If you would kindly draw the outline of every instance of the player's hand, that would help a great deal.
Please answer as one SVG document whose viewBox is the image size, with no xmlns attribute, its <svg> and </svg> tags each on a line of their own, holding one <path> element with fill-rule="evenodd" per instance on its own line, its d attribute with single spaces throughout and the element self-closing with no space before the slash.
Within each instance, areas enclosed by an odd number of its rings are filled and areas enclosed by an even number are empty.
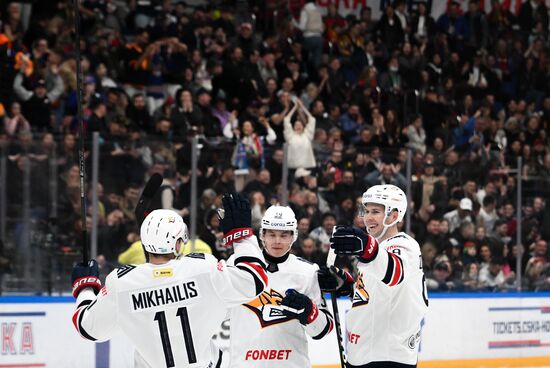
<svg viewBox="0 0 550 368">
<path fill-rule="evenodd" d="M 314 321 L 317 317 L 319 313 L 317 306 L 305 295 L 300 293 L 293 289 L 289 289 L 281 302 L 281 306 L 283 314 L 288 317 L 299 320 L 302 325 L 306 325 Z"/>
<path fill-rule="evenodd" d="M 321 290 L 325 292 L 336 292 L 339 296 L 343 296 L 350 295 L 353 291 L 354 278 L 347 272 L 334 266 L 329 267 L 323 265 L 317 273 L 319 285 Z"/>
<path fill-rule="evenodd" d="M 74 266 L 72 274 L 72 292 L 74 297 L 77 298 L 79 293 L 84 289 L 91 286 L 96 295 L 101 288 L 101 282 L 99 279 L 99 269 L 98 264 L 96 260 L 91 260 L 87 263 L 79 263 Z"/>
<path fill-rule="evenodd" d="M 376 257 L 378 250 L 378 243 L 376 239 L 361 229 L 349 226 L 336 226 L 330 239 L 330 245 L 332 249 L 334 249 L 336 254 L 341 255 L 357 255 L 361 261 L 368 262 L 372 261 Z"/>
<path fill-rule="evenodd" d="M 244 196 L 238 193 L 230 193 L 224 195 L 222 199 L 223 209 L 218 209 L 218 214 L 220 221 L 220 226 L 224 234 L 224 238 L 223 242 L 225 246 L 229 246 L 234 242 L 244 238 L 252 236 L 253 232 L 251 226 L 251 210 L 249 200 Z"/>
</svg>

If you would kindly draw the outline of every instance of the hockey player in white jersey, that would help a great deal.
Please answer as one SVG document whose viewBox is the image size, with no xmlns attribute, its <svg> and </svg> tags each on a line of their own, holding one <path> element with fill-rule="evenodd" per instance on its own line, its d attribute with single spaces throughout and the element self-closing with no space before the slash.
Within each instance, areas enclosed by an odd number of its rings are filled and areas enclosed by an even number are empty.
<svg viewBox="0 0 550 368">
<path fill-rule="evenodd" d="M 297 239 L 297 223 L 294 213 L 290 207 L 278 206 L 270 206 L 262 219 L 260 235 L 263 245 L 263 253 L 266 261 L 269 280 L 269 286 L 260 296 L 249 302 L 231 309 L 230 314 L 230 368 L 251 367 L 274 368 L 302 368 L 311 366 L 308 354 L 308 346 L 306 333 L 314 339 L 319 339 L 328 334 L 333 327 L 333 319 L 327 309 L 318 285 L 317 276 L 318 266 L 289 253 L 291 246 Z M 238 256 L 232 256 L 227 263 L 240 260 Z"/>
<path fill-rule="evenodd" d="M 92 260 L 89 265 L 78 264 L 73 271 L 73 294 L 77 299 L 77 306 L 72 319 L 75 327 L 81 336 L 92 341 L 103 341 L 108 339 L 117 331 L 122 331 L 130 340 L 136 348 L 136 367 L 177 367 L 210 368 L 219 367 L 221 363 L 221 352 L 210 341 L 226 315 L 227 308 L 247 302 L 261 293 L 268 283 L 260 248 L 250 226 L 251 213 L 248 200 L 238 194 L 224 196 L 223 201 L 225 213 L 221 221 L 225 243 L 229 245 L 233 244 L 237 258 L 233 266 L 229 266 L 223 261 L 217 261 L 212 255 L 192 254 L 177 260 L 178 250 L 188 239 L 187 227 L 180 216 L 172 210 L 155 210 L 145 218 L 140 231 L 142 242 L 150 258 L 148 263 L 136 266 L 130 265 L 117 269 L 108 275 L 103 289 L 99 280 L 97 263 Z"/>
<path fill-rule="evenodd" d="M 416 367 L 421 333 L 421 322 L 427 310 L 428 302 L 419 244 L 408 235 L 398 230 L 397 223 L 403 220 L 407 207 L 407 199 L 405 193 L 395 185 L 377 185 L 370 188 L 363 194 L 362 201 L 364 208 L 364 221 L 368 234 L 359 228 L 338 226 L 335 230 L 331 239 L 331 246 L 336 254 L 349 255 L 356 255 L 358 259 L 358 274 L 354 287 L 352 306 L 346 316 L 348 368 L 409 368 Z"/>
</svg>

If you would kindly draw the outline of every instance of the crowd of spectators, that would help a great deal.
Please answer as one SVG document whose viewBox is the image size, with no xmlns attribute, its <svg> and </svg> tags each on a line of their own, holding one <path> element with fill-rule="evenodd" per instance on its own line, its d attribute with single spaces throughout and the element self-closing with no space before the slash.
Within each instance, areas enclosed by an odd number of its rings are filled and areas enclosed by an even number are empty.
<svg viewBox="0 0 550 368">
<path fill-rule="evenodd" d="M 176 209 L 189 224 L 191 193 L 191 142 L 197 136 L 200 142 L 198 223 L 196 248 L 226 258 L 229 252 L 220 247 L 221 232 L 215 210 L 224 192 L 241 191 L 250 196 L 255 229 L 268 206 L 282 199 L 283 144 L 288 143 L 289 203 L 298 218 L 299 237 L 292 251 L 313 262 L 324 263 L 334 224 L 361 224 L 360 196 L 370 185 L 390 183 L 407 190 L 407 154 L 411 151 L 410 228 L 422 249 L 429 290 L 516 290 L 516 258 L 521 257 L 524 289 L 550 290 L 550 212 L 545 205 L 550 199 L 550 54 L 548 10 L 544 0 L 524 1 L 517 15 L 494 0 L 488 14 L 473 0 L 464 11 L 456 1 L 449 1 L 446 12 L 434 20 L 425 1 L 386 1 L 380 19 L 373 19 L 369 6 L 344 17 L 330 4 L 325 14 L 312 0 L 294 9 L 295 1 L 220 1 L 191 6 L 179 0 L 82 0 L 81 5 L 82 104 L 88 149 L 93 132 L 100 134 L 99 217 L 99 259 L 105 269 L 120 263 L 143 261 L 133 210 L 144 182 L 154 173 L 163 173 L 165 180 L 154 205 Z M 58 183 L 55 225 L 60 229 L 55 247 L 77 250 L 80 221 L 76 71 L 72 0 L 47 0 L 30 4 L 0 1 L 0 145 L 8 167 L 8 219 L 13 226 L 4 248 L 17 253 L 18 227 L 22 214 L 24 171 L 31 167 L 31 214 L 33 219 L 51 222 L 51 181 Z M 517 210 L 522 211 L 522 244 L 516 248 Z M 518 174 L 522 177 L 524 203 L 516 209 Z M 518 173 L 518 157 L 524 163 Z"/>
</svg>

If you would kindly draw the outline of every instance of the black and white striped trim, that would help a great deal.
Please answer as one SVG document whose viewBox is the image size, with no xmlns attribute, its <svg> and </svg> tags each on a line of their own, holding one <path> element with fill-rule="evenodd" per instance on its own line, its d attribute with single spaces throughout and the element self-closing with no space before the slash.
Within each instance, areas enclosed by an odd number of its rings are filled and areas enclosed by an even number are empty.
<svg viewBox="0 0 550 368">
<path fill-rule="evenodd" d="M 117 269 L 117 277 L 120 278 L 122 277 L 137 267 L 134 265 L 126 265 Z"/>
</svg>

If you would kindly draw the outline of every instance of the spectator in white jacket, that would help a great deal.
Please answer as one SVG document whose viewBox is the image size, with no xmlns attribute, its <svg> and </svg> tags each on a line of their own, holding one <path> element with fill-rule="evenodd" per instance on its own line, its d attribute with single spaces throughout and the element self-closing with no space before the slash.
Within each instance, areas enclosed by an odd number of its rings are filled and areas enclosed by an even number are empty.
<svg viewBox="0 0 550 368">
<path fill-rule="evenodd" d="M 304 106 L 300 99 L 295 99 L 295 105 L 284 118 L 284 136 L 285 140 L 288 144 L 288 166 L 290 169 L 305 168 L 316 168 L 316 163 L 312 143 L 314 136 L 316 120 L 313 116 Z M 292 126 L 291 119 L 299 107 L 299 112 L 298 117 Z"/>
<path fill-rule="evenodd" d="M 416 115 L 413 120 L 411 124 L 406 128 L 406 134 L 408 138 L 408 142 L 406 146 L 414 150 L 423 154 L 426 152 L 426 133 L 423 127 L 422 115 Z"/>
</svg>

